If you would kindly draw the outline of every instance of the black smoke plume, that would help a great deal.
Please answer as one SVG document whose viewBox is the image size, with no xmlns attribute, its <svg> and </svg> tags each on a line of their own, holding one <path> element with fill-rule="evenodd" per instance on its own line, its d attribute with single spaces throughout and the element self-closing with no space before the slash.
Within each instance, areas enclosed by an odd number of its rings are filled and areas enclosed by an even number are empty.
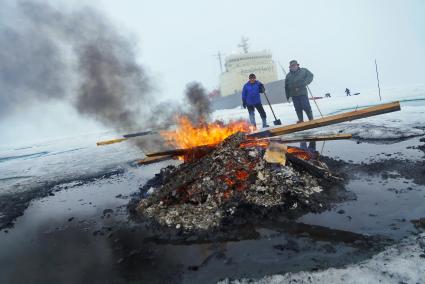
<svg viewBox="0 0 425 284">
<path fill-rule="evenodd" d="M 34 1 L 5 1 L 2 5 L 0 23 L 0 117 L 6 115 L 18 106 L 58 99 L 68 99 L 81 114 L 94 118 L 109 127 L 120 129 L 135 129 L 144 123 L 142 113 L 155 102 L 145 99 L 151 88 L 151 83 L 142 66 L 137 63 L 137 45 L 128 37 L 119 32 L 103 15 L 91 8 L 85 7 L 67 11 L 59 10 L 46 2 Z"/>
<path fill-rule="evenodd" d="M 205 90 L 200 83 L 194 82 L 187 85 L 186 88 L 185 95 L 189 108 L 187 115 L 192 121 L 194 123 L 205 122 L 209 122 L 212 111 L 211 103 L 209 99 Z"/>
</svg>

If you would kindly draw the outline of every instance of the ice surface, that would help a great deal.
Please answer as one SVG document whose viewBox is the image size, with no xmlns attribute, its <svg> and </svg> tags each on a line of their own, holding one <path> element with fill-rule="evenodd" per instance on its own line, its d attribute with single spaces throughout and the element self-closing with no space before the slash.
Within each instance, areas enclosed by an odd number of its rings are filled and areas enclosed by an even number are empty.
<svg viewBox="0 0 425 284">
<path fill-rule="evenodd" d="M 116 137 L 116 133 L 94 133 L 75 137 L 63 138 L 29 145 L 25 145 L 17 147 L 7 147 L 3 146 L 0 150 L 0 194 L 27 190 L 51 182 L 69 181 L 80 178 L 113 171 L 127 166 L 128 162 L 133 161 L 138 158 L 143 157 L 142 151 L 128 142 L 119 143 L 106 146 L 96 146 L 96 141 Z"/>
<path fill-rule="evenodd" d="M 261 279 L 254 280 L 244 279 L 231 281 L 225 280 L 219 283 L 259 283 L 263 284 L 286 283 L 384 283 L 425 283 L 425 256 L 424 252 L 425 244 L 425 233 L 418 236 L 412 236 L 404 240 L 398 244 L 390 247 L 366 261 L 341 268 L 332 268 L 316 272 L 307 272 L 289 273 L 282 275 L 267 276 Z"/>
</svg>

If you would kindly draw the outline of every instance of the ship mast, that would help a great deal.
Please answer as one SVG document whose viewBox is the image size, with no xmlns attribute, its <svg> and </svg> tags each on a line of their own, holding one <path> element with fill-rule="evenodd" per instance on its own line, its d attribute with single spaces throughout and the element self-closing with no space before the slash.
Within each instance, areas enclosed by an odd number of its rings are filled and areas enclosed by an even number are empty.
<svg viewBox="0 0 425 284">
<path fill-rule="evenodd" d="M 240 47 L 241 47 L 244 53 L 248 53 L 248 49 L 249 45 L 248 44 L 249 38 L 245 37 L 242 37 L 241 39 L 241 43 L 237 46 Z"/>
<path fill-rule="evenodd" d="M 223 73 L 222 60 L 222 55 L 223 55 L 219 50 L 218 52 L 215 56 L 218 58 L 220 66 L 221 73 Z"/>
</svg>

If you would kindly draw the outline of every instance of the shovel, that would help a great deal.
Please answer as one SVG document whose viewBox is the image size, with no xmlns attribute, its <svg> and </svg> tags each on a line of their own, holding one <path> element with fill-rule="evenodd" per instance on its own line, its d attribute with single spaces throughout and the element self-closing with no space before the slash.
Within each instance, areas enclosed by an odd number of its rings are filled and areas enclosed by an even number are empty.
<svg viewBox="0 0 425 284">
<path fill-rule="evenodd" d="M 268 98 L 265 92 L 264 93 L 265 97 L 268 103 L 273 115 L 275 120 L 273 122 L 274 125 L 282 125 L 282 123 L 280 119 L 277 119 L 276 115 L 275 114 Z"/>
</svg>

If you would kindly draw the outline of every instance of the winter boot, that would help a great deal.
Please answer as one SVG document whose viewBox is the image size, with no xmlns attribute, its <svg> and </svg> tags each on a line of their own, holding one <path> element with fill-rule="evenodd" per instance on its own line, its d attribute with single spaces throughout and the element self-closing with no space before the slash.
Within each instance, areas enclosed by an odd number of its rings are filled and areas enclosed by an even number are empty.
<svg viewBox="0 0 425 284">
<path fill-rule="evenodd" d="M 266 118 L 262 118 L 262 127 L 265 128 L 269 127 L 269 125 L 267 123 Z"/>
<path fill-rule="evenodd" d="M 314 120 L 313 115 L 311 108 L 310 110 L 306 111 L 307 116 L 309 120 L 313 120 L 313 118 Z"/>
<path fill-rule="evenodd" d="M 249 113 L 249 119 L 252 126 L 256 127 L 255 114 L 253 113 Z"/>
<path fill-rule="evenodd" d="M 304 121 L 303 116 L 303 111 L 301 110 L 296 110 L 297 118 L 298 116 L 298 121 L 297 123 L 303 122 Z"/>
</svg>

